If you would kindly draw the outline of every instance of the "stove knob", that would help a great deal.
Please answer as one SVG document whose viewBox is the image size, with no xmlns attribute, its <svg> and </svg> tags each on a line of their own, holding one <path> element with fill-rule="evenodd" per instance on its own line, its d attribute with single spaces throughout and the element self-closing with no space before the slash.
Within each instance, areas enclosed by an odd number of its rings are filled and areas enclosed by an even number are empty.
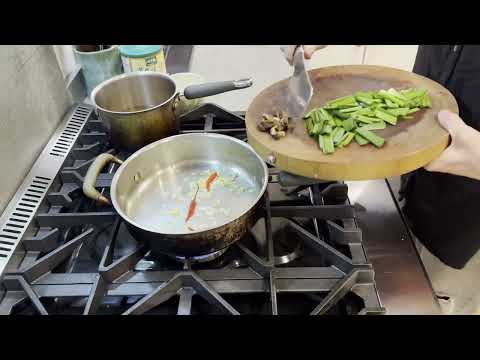
<svg viewBox="0 0 480 360">
<path fill-rule="evenodd" d="M 266 157 L 268 158 L 266 159 L 269 164 L 274 165 L 276 161 L 276 158 L 274 154 L 270 154 Z"/>
</svg>

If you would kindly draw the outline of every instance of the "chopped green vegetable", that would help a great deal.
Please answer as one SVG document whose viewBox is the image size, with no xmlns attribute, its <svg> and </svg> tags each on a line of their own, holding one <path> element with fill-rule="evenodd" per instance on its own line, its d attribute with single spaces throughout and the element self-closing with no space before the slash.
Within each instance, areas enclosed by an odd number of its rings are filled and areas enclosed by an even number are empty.
<svg viewBox="0 0 480 360">
<path fill-rule="evenodd" d="M 356 98 L 356 100 L 361 102 L 367 105 L 371 105 L 375 103 L 375 99 L 372 99 L 372 98 L 360 95 L 357 95 Z"/>
<path fill-rule="evenodd" d="M 334 153 L 335 150 L 333 140 L 331 135 L 329 134 L 325 135 L 322 135 L 324 144 L 324 147 L 323 152 L 326 154 L 330 154 Z"/>
<path fill-rule="evenodd" d="M 334 118 L 334 120 L 335 126 L 339 127 L 343 127 L 343 122 L 342 120 L 338 118 Z"/>
<path fill-rule="evenodd" d="M 382 130 L 386 128 L 386 125 L 384 121 L 380 122 L 379 122 L 371 124 L 366 124 L 360 128 L 370 130 Z"/>
<path fill-rule="evenodd" d="M 340 113 L 347 113 L 354 112 L 358 110 L 363 109 L 363 107 L 361 106 L 354 106 L 356 107 L 352 107 L 339 110 Z"/>
<path fill-rule="evenodd" d="M 342 139 L 342 143 L 341 141 L 340 146 L 346 146 L 350 144 L 350 143 L 353 139 L 355 135 L 355 134 L 351 132 L 347 132 Z"/>
<path fill-rule="evenodd" d="M 307 132 L 310 134 L 308 135 L 313 135 L 312 131 L 313 127 L 313 119 L 311 118 L 307 118 L 306 122 L 306 126 Z"/>
<path fill-rule="evenodd" d="M 349 118 L 349 119 L 343 121 L 343 127 L 346 131 L 350 131 L 354 129 L 356 126 L 353 118 Z"/>
<path fill-rule="evenodd" d="M 372 117 L 368 117 L 363 115 L 356 115 L 355 119 L 361 122 L 369 124 L 376 122 L 378 122 L 382 120 L 382 119 Z"/>
<path fill-rule="evenodd" d="M 394 116 L 404 116 L 408 114 L 409 110 L 409 108 L 396 108 L 394 109 L 390 109 L 384 110 L 388 113 Z"/>
<path fill-rule="evenodd" d="M 321 150 L 325 153 L 324 142 L 324 140 L 323 135 L 319 135 L 318 138 L 319 145 Z"/>
<path fill-rule="evenodd" d="M 345 97 L 339 98 L 328 102 L 326 108 L 334 109 L 335 108 L 339 109 L 340 108 L 346 108 L 354 106 L 357 106 L 358 104 L 353 96 L 347 96 Z"/>
<path fill-rule="evenodd" d="M 358 128 L 354 130 L 360 135 L 369 141 L 377 147 L 382 147 L 384 144 L 385 140 L 372 132 L 368 130 L 362 128 Z"/>
<path fill-rule="evenodd" d="M 322 134 L 331 134 L 333 130 L 331 125 L 330 124 L 326 124 L 323 128 L 322 130 Z"/>
<path fill-rule="evenodd" d="M 374 116 L 374 111 L 370 108 L 364 108 L 360 110 L 359 110 L 354 113 L 354 115 L 361 115 L 370 116 Z"/>
<path fill-rule="evenodd" d="M 356 142 L 361 146 L 363 146 L 369 144 L 369 141 L 361 136 L 362 135 L 356 134 L 355 133 L 355 137 L 354 137 Z"/>
<path fill-rule="evenodd" d="M 337 145 L 341 142 L 345 133 L 345 130 L 341 127 L 337 127 L 334 133 L 332 133 L 332 136 L 334 144 Z"/>
<path fill-rule="evenodd" d="M 392 125 L 396 125 L 397 121 L 397 117 L 392 115 L 385 111 L 378 109 L 374 111 L 376 112 L 375 113 L 376 117 L 379 118 Z"/>
<path fill-rule="evenodd" d="M 344 120 L 349 118 L 350 116 L 349 114 L 341 113 L 341 112 L 337 110 L 333 110 L 332 113 L 334 115 L 339 118 Z"/>
<path fill-rule="evenodd" d="M 426 89 L 405 89 L 399 90 L 391 88 L 377 91 L 360 91 L 352 95 L 331 100 L 325 106 L 313 109 L 304 117 L 307 131 L 310 136 L 318 138 L 319 146 L 325 154 L 332 154 L 336 148 L 347 146 L 353 139 L 362 146 L 371 143 L 375 146 L 380 147 L 384 145 L 385 140 L 371 131 L 382 130 L 389 125 L 396 126 L 398 119 L 409 119 L 410 115 L 424 108 L 432 107 L 432 103 Z"/>
<path fill-rule="evenodd" d="M 318 123 L 316 123 L 313 127 L 312 131 L 310 132 L 314 135 L 319 135 L 322 131 L 322 125 Z"/>
<path fill-rule="evenodd" d="M 387 108 L 398 108 L 399 106 L 399 105 L 395 103 L 388 99 L 385 99 L 385 101 Z"/>
</svg>

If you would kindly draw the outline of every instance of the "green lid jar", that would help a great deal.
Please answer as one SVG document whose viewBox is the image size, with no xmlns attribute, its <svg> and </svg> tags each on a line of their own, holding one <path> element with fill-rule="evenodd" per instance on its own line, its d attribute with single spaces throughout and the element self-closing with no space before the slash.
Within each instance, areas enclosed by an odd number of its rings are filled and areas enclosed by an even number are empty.
<svg viewBox="0 0 480 360">
<path fill-rule="evenodd" d="M 122 45 L 119 47 L 123 65 L 124 72 L 147 71 L 153 71 L 162 73 L 166 73 L 166 68 L 164 52 L 164 45 Z"/>
</svg>

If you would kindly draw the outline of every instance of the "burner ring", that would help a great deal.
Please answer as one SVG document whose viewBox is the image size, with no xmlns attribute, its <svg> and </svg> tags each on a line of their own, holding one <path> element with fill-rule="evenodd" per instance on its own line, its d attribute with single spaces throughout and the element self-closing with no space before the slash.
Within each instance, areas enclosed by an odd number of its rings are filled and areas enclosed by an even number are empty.
<svg viewBox="0 0 480 360">
<path fill-rule="evenodd" d="M 226 248 L 219 250 L 215 252 L 203 255 L 188 258 L 191 264 L 200 263 L 204 263 L 212 261 L 223 255 L 228 249 L 230 247 L 226 247 Z M 181 263 L 185 263 L 186 259 L 185 257 L 181 256 L 172 256 L 170 257 Z"/>
<path fill-rule="evenodd" d="M 277 265 L 281 265 L 286 264 L 302 256 L 303 254 L 302 242 L 299 242 L 298 243 L 294 250 L 291 252 L 287 254 L 280 256 L 275 256 L 274 259 L 274 264 Z"/>
</svg>

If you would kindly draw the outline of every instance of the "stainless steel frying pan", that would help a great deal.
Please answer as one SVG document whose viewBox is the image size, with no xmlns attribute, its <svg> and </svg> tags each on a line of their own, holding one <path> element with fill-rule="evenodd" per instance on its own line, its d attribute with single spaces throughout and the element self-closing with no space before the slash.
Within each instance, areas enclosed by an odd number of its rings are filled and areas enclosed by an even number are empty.
<svg viewBox="0 0 480 360">
<path fill-rule="evenodd" d="M 122 163 L 113 178 L 110 192 L 111 202 L 118 213 L 128 226 L 131 233 L 137 240 L 146 242 L 153 252 L 189 257 L 212 253 L 225 248 L 242 237 L 245 233 L 259 218 L 262 201 L 268 182 L 268 171 L 264 162 L 248 144 L 228 136 L 216 134 L 183 134 L 169 137 L 146 146 L 135 153 Z M 108 199 L 102 196 L 94 187 L 95 181 L 103 166 L 110 161 L 122 162 L 110 154 L 101 154 L 88 170 L 83 188 L 86 196 L 108 204 Z M 197 189 L 196 208 L 192 217 L 186 222 L 189 209 Z M 206 184 L 209 178 L 213 179 L 209 192 Z"/>
</svg>

